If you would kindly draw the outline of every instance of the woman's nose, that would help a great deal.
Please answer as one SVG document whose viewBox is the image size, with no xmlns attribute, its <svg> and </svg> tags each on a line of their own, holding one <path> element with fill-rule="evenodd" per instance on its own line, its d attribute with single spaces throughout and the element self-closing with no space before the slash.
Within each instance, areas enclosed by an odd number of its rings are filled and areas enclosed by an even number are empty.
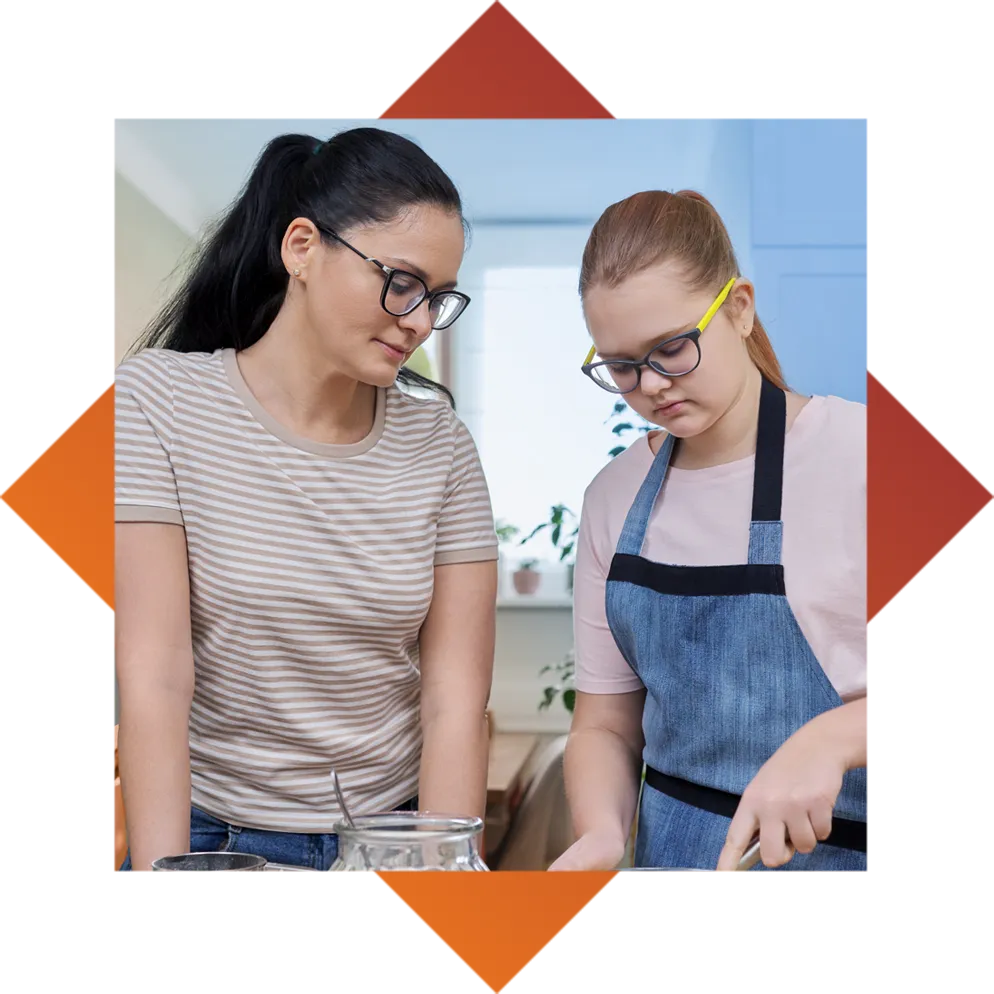
<svg viewBox="0 0 994 994">
<path fill-rule="evenodd" d="M 417 336 L 419 346 L 429 337 L 432 331 L 429 305 L 425 302 L 421 302 L 414 310 L 398 319 L 398 325 Z"/>
</svg>

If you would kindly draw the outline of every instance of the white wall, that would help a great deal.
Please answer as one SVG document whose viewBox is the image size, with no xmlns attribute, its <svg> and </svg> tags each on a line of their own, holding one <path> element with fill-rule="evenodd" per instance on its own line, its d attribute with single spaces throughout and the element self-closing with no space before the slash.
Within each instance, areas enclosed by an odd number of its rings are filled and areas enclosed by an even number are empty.
<svg viewBox="0 0 994 994">
<path fill-rule="evenodd" d="M 518 608 L 500 607 L 497 612 L 497 636 L 494 675 L 490 706 L 493 711 L 495 724 L 499 731 L 529 731 L 562 732 L 569 729 L 569 714 L 558 697 L 547 711 L 539 712 L 537 706 L 542 697 L 542 688 L 553 683 L 554 674 L 537 675 L 542 666 L 554 663 L 561 659 L 572 646 L 572 611 L 568 608 Z"/>
<path fill-rule="evenodd" d="M 470 245 L 459 275 L 459 286 L 475 300 L 451 333 L 450 350 L 452 372 L 451 383 L 460 416 L 477 439 L 483 439 L 482 406 L 484 391 L 480 366 L 484 347 L 483 302 L 486 269 L 505 267 L 555 266 L 577 266 L 594 219 L 582 224 L 474 224 Z M 550 675 L 538 676 L 540 669 L 561 659 L 572 646 L 572 612 L 568 607 L 526 608 L 498 607 L 494 680 L 491 701 L 496 726 L 499 730 L 561 732 L 569 729 L 569 715 L 558 698 L 546 712 L 536 710 Z M 513 378 L 508 380 L 508 402 L 540 405 L 544 399 L 514 394 Z M 578 364 L 587 346 L 585 334 L 580 328 L 574 350 Z"/>
<path fill-rule="evenodd" d="M 115 343 L 116 362 L 120 361 L 142 329 L 155 315 L 177 282 L 177 266 L 193 243 L 186 234 L 119 173 L 115 173 Z"/>
</svg>

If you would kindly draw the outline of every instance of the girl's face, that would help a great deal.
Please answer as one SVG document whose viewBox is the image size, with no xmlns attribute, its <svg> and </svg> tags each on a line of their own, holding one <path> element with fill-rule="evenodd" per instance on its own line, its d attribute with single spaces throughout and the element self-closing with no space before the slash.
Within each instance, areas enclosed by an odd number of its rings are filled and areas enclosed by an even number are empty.
<svg viewBox="0 0 994 994">
<path fill-rule="evenodd" d="M 708 430 L 729 410 L 746 386 L 748 376 L 755 368 L 745 348 L 754 317 L 753 287 L 747 281 L 738 280 L 699 338 L 700 363 L 693 371 L 680 376 L 666 376 L 647 366 L 642 366 L 640 384 L 623 398 L 641 417 L 680 438 L 694 437 Z M 584 299 L 584 312 L 597 354 L 594 360 L 643 359 L 651 349 L 661 345 L 662 363 L 667 365 L 665 340 L 697 327 L 721 289 L 693 290 L 686 281 L 684 267 L 676 261 L 668 261 L 633 275 L 614 288 L 596 284 L 588 290 Z M 694 348 L 689 341 L 682 348 Z"/>
<path fill-rule="evenodd" d="M 302 276 L 290 280 L 290 294 L 294 294 L 300 281 L 306 291 L 300 298 L 307 328 L 317 352 L 336 370 L 360 382 L 382 387 L 393 384 L 402 365 L 432 332 L 427 300 L 405 316 L 392 316 L 379 304 L 386 277 L 380 268 L 331 239 L 322 240 L 310 221 L 294 221 L 284 240 L 284 260 L 290 272 L 299 267 Z M 390 223 L 360 226 L 336 233 L 365 255 L 387 266 L 418 275 L 430 290 L 454 289 L 464 250 L 464 229 L 459 216 L 436 207 L 415 206 Z"/>
</svg>

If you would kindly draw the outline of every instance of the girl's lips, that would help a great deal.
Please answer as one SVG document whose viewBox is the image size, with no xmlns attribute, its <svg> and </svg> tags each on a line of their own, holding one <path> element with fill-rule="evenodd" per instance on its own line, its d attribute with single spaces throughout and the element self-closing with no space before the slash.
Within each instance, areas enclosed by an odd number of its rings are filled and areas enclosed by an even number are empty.
<svg viewBox="0 0 994 994">
<path fill-rule="evenodd" d="M 685 402 L 679 401 L 656 408 L 655 413 L 665 417 L 672 416 L 680 412 L 683 408 Z"/>
</svg>

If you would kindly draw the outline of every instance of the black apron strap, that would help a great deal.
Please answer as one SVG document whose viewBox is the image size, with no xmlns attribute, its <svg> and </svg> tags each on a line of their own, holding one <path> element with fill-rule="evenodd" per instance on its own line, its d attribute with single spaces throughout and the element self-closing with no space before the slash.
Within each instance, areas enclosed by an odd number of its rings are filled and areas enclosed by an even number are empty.
<svg viewBox="0 0 994 994">
<path fill-rule="evenodd" d="M 682 779 L 670 776 L 647 766 L 645 780 L 648 786 L 690 806 L 729 818 L 734 816 L 741 796 L 713 788 L 701 786 Z M 833 816 L 831 834 L 822 844 L 859 852 L 866 853 L 866 823 Z"/>
<path fill-rule="evenodd" d="M 786 393 L 763 377 L 761 390 L 754 475 L 752 521 L 779 521 L 781 517 L 783 476 L 783 462 L 786 425 Z"/>
</svg>

